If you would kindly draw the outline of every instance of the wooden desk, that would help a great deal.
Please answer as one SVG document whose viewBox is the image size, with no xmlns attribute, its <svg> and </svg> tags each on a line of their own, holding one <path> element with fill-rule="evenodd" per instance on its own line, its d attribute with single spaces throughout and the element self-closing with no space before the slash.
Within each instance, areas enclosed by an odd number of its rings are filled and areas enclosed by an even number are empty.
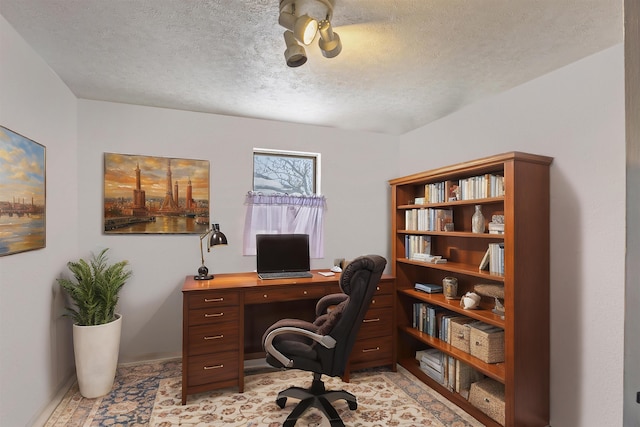
<svg viewBox="0 0 640 427">
<path fill-rule="evenodd" d="M 255 272 L 247 273 L 219 274 L 209 281 L 195 281 L 191 275 L 186 277 L 183 287 L 183 323 L 182 404 L 186 403 L 187 395 L 217 389 L 237 386 L 240 392 L 244 392 L 244 361 L 266 357 L 261 343 L 264 331 L 277 320 L 284 318 L 294 318 L 313 321 L 315 312 L 315 305 L 318 299 L 325 295 L 340 292 L 338 284 L 339 274 L 329 277 L 321 276 L 314 271 L 311 279 L 260 280 Z M 395 350 L 394 305 L 395 293 L 393 276 L 383 275 L 355 343 L 344 378 L 348 381 L 349 371 L 371 367 L 390 365 L 395 368 Z"/>
</svg>

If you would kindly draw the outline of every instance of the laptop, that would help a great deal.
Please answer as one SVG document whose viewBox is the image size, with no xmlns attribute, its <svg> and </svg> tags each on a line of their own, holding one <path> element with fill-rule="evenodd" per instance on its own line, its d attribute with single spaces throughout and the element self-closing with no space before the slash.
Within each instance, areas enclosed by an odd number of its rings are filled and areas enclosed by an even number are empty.
<svg viewBox="0 0 640 427">
<path fill-rule="evenodd" d="M 256 240 L 257 262 L 257 271 L 259 278 L 264 279 L 301 278 L 311 278 L 310 267 L 309 244 L 309 236 L 306 234 L 256 234 Z"/>
</svg>

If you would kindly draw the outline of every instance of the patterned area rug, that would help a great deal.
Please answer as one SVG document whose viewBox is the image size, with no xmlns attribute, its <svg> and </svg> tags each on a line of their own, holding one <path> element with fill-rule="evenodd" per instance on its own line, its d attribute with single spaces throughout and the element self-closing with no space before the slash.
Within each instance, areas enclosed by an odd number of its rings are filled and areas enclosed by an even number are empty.
<svg viewBox="0 0 640 427">
<path fill-rule="evenodd" d="M 276 393 L 292 385 L 308 387 L 312 379 L 309 373 L 296 370 L 258 373 L 245 376 L 245 393 L 237 393 L 234 388 L 189 396 L 187 405 L 181 405 L 181 368 L 180 359 L 119 367 L 113 391 L 109 395 L 95 399 L 86 399 L 81 396 L 76 383 L 68 392 L 44 427 L 101 426 L 152 426 L 159 427 L 182 426 L 189 427 L 222 426 L 235 427 L 280 426 L 298 400 L 289 399 L 283 410 L 275 404 Z M 374 370 L 353 373 L 349 383 L 344 383 L 338 378 L 323 378 L 328 389 L 343 389 L 357 395 L 358 407 L 355 411 L 349 410 L 347 404 L 341 400 L 333 403 L 346 426 L 370 427 L 389 426 L 481 427 L 482 424 L 414 378 L 411 374 L 399 367 L 397 372 Z M 317 410 L 311 409 L 297 422 L 296 427 L 329 427 L 329 421 Z"/>
</svg>

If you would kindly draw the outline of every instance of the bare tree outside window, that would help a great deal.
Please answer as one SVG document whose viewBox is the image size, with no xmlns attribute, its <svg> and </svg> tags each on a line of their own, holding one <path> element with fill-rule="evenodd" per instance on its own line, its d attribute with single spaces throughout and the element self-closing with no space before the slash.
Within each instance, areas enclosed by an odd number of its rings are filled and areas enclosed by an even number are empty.
<svg viewBox="0 0 640 427">
<path fill-rule="evenodd" d="M 278 150 L 264 150 L 254 149 L 254 166 L 253 191 L 265 194 L 282 193 L 293 195 L 309 196 L 320 193 L 319 188 L 319 170 L 320 154 L 282 151 Z"/>
</svg>

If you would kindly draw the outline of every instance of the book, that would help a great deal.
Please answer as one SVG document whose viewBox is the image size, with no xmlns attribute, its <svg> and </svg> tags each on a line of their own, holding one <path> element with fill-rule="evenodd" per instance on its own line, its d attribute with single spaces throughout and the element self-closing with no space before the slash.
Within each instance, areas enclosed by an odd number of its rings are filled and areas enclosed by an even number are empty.
<svg viewBox="0 0 640 427">
<path fill-rule="evenodd" d="M 485 253 L 479 265 L 479 271 L 481 271 L 489 269 L 490 255 L 491 250 L 492 249 L 488 248 Z"/>
<path fill-rule="evenodd" d="M 417 290 L 428 293 L 440 293 L 444 290 L 443 289 L 442 285 L 437 284 L 423 283 L 416 283 L 414 287 Z"/>
</svg>

